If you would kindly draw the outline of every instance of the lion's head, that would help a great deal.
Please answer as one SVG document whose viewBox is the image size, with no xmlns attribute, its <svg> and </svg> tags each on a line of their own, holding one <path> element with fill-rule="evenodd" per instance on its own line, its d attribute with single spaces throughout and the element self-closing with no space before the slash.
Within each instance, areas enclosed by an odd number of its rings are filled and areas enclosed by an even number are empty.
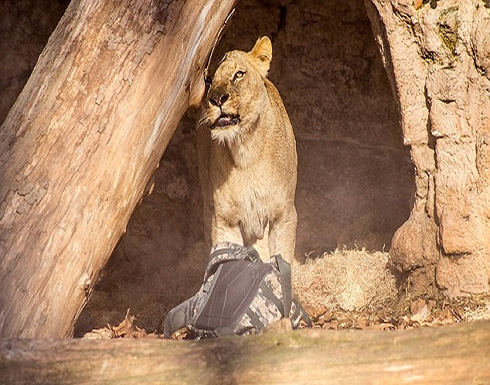
<svg viewBox="0 0 490 385">
<path fill-rule="evenodd" d="M 222 143 L 230 143 L 239 139 L 241 135 L 249 131 L 258 117 L 261 110 L 267 106 L 267 93 L 265 81 L 272 56 L 272 46 L 268 37 L 261 37 L 250 52 L 232 51 L 225 54 L 216 71 L 208 92 L 199 124 L 209 126 L 212 138 Z"/>
</svg>

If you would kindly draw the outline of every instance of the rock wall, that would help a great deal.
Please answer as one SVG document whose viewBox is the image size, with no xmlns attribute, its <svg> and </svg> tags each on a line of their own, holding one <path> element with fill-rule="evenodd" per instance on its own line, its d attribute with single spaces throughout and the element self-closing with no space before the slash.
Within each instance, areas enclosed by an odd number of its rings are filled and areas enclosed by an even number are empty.
<svg viewBox="0 0 490 385">
<path fill-rule="evenodd" d="M 490 129 L 490 7 L 488 3 L 476 0 L 454 0 L 425 2 L 378 0 L 366 1 L 374 31 L 395 89 L 401 113 L 404 142 L 410 146 L 416 173 L 416 200 L 410 219 L 396 232 L 390 254 L 400 270 L 410 273 L 413 292 L 425 292 L 429 289 L 442 289 L 451 297 L 464 294 L 488 292 L 490 273 L 490 167 L 489 163 L 490 153 L 489 141 Z"/>
</svg>

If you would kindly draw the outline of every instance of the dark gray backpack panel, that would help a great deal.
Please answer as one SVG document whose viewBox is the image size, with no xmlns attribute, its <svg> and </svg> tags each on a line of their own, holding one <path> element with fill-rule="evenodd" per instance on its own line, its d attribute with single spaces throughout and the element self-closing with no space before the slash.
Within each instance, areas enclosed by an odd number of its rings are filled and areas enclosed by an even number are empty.
<svg viewBox="0 0 490 385">
<path fill-rule="evenodd" d="M 214 275 L 214 283 L 205 302 L 202 306 L 201 312 L 197 314 L 193 323 L 196 329 L 213 330 L 218 328 L 227 327 L 234 328 L 238 323 L 252 302 L 265 276 L 272 270 L 272 266 L 265 264 L 253 262 L 246 260 L 232 261 L 221 264 Z"/>
</svg>

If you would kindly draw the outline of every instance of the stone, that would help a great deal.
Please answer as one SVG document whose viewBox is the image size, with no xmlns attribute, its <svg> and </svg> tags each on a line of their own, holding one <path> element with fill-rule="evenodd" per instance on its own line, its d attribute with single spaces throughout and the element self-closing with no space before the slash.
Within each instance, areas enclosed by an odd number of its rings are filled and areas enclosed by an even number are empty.
<svg viewBox="0 0 490 385">
<path fill-rule="evenodd" d="M 415 168 L 416 202 L 410 218 L 395 234 L 390 252 L 395 265 L 410 276 L 409 280 L 420 290 L 430 290 L 437 284 L 450 297 L 466 294 L 488 292 L 490 256 L 489 237 L 490 231 L 489 200 L 489 157 L 488 140 L 490 109 L 488 68 L 490 61 L 489 56 L 490 16 L 482 1 L 473 0 L 420 3 L 415 14 L 408 1 L 382 0 L 365 0 L 375 31 L 379 35 L 376 39 L 385 43 L 381 53 L 391 52 L 384 62 L 393 61 L 385 67 L 395 73 L 391 75 L 396 81 L 396 96 L 402 110 L 410 111 L 412 116 L 429 116 L 428 124 L 415 120 L 418 129 L 429 134 L 428 142 L 405 141 L 410 145 Z M 413 121 L 402 120 L 402 128 L 405 137 L 413 136 L 414 129 Z M 417 66 L 418 77 L 424 79 L 406 86 L 413 78 L 414 64 L 424 61 L 424 67 Z M 424 97 L 424 104 L 408 102 Z M 429 154 L 434 154 L 434 164 Z M 406 50 L 414 45 L 416 49 Z"/>
</svg>

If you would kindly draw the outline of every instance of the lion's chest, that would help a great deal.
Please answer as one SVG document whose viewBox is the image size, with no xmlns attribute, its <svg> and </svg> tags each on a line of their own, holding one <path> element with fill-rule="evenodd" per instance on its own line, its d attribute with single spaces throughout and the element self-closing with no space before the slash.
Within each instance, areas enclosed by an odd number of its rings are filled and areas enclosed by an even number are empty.
<svg viewBox="0 0 490 385">
<path fill-rule="evenodd" d="M 216 189 L 214 195 L 215 209 L 220 216 L 227 219 L 230 225 L 234 226 L 238 225 L 246 236 L 252 238 L 262 238 L 267 223 L 275 217 L 281 206 L 281 188 L 278 186 L 274 186 L 274 176 L 267 170 L 258 168 L 243 170 L 232 170 L 222 185 Z"/>
</svg>

